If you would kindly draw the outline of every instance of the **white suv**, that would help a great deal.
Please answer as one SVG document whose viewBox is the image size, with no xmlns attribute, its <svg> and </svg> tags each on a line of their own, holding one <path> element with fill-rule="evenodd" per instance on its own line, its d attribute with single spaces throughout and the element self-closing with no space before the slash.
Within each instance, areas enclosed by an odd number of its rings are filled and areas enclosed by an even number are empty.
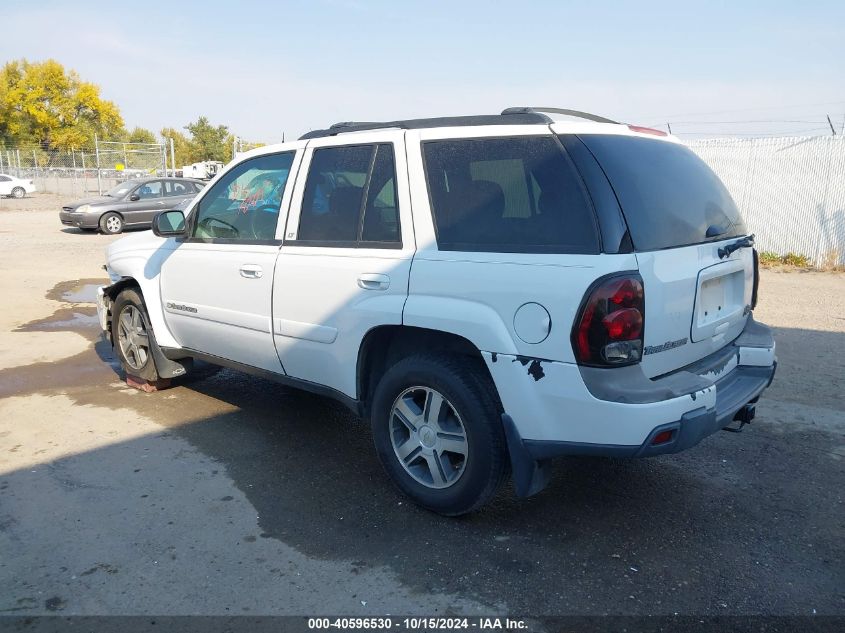
<svg viewBox="0 0 845 633">
<path fill-rule="evenodd" d="M 222 170 L 185 211 L 163 211 L 149 231 L 127 237 L 109 246 L 107 266 L 112 284 L 99 290 L 99 318 L 128 374 L 150 381 L 182 375 L 196 358 L 250 372 L 340 400 L 370 422 L 377 454 L 395 485 L 419 504 L 448 516 L 469 512 L 488 501 L 511 469 L 517 494 L 535 494 L 545 485 L 547 460 L 560 455 L 651 456 L 685 450 L 719 429 L 751 421 L 756 401 L 775 375 L 775 346 L 770 330 L 753 319 L 758 277 L 754 245 L 728 192 L 716 176 L 681 142 L 663 133 L 568 110 L 512 108 L 494 115 L 335 125 L 294 142 L 252 150 Z"/>
</svg>

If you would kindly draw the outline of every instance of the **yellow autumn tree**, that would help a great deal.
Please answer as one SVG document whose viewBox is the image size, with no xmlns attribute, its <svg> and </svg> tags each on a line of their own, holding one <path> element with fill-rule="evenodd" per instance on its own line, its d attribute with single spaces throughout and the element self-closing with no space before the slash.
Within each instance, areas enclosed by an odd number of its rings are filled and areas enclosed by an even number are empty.
<svg viewBox="0 0 845 633">
<path fill-rule="evenodd" d="M 67 149 L 93 146 L 95 133 L 104 139 L 117 139 L 126 134 L 122 117 L 117 106 L 112 102 L 101 98 L 99 87 L 90 82 L 83 81 L 75 71 L 66 69 L 57 61 L 51 59 L 43 62 L 33 62 L 18 60 L 6 63 L 0 71 L 0 142 L 7 146 L 22 145 L 39 145 L 44 149 Z"/>
</svg>

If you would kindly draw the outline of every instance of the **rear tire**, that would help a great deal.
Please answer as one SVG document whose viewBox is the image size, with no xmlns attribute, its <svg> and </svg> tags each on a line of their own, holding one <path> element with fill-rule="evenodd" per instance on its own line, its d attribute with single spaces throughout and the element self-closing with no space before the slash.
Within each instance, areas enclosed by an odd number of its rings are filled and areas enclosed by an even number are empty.
<svg viewBox="0 0 845 633">
<path fill-rule="evenodd" d="M 124 222 L 122 217 L 117 213 L 113 212 L 109 212 L 100 217 L 99 226 L 101 231 L 106 234 L 118 234 L 122 232 L 124 228 Z"/>
<path fill-rule="evenodd" d="M 484 505 L 494 496 L 505 477 L 508 465 L 505 436 L 501 421 L 501 409 L 489 378 L 475 361 L 457 356 L 431 353 L 407 357 L 386 371 L 375 389 L 371 413 L 372 432 L 377 454 L 388 475 L 401 491 L 421 506 L 445 516 L 456 516 L 470 512 Z"/>
<path fill-rule="evenodd" d="M 112 314 L 112 336 L 115 352 L 126 374 L 155 383 L 159 378 L 152 354 L 152 347 L 155 343 L 145 305 L 139 293 L 133 289 L 125 289 L 119 293 L 113 305 Z"/>
<path fill-rule="evenodd" d="M 26 193 L 24 188 L 20 187 L 16 187 L 12 189 L 11 194 L 13 198 L 19 199 L 24 198 Z"/>
</svg>

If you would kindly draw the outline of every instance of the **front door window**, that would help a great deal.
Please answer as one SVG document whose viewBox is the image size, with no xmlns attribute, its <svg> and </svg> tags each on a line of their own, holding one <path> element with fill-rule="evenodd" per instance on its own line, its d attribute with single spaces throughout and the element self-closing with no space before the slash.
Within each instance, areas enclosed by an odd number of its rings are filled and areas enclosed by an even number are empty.
<svg viewBox="0 0 845 633">
<path fill-rule="evenodd" d="M 281 202 L 294 157 L 294 151 L 256 157 L 245 161 L 232 169 L 222 177 L 200 201 L 195 211 L 196 219 L 193 223 L 192 238 L 209 239 L 243 242 L 274 240 L 280 212 Z"/>
</svg>

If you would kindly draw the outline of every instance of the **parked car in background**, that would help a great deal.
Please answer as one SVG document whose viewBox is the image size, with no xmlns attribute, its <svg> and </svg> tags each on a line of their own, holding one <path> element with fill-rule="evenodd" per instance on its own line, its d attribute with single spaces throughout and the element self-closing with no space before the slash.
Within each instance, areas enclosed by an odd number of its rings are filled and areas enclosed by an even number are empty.
<svg viewBox="0 0 845 633">
<path fill-rule="evenodd" d="M 79 200 L 63 207 L 60 216 L 62 224 L 88 230 L 99 230 L 104 233 L 113 234 L 121 233 L 125 228 L 149 228 L 154 217 L 162 210 L 180 208 L 202 190 L 205 183 L 199 180 L 174 178 L 150 178 L 128 180 L 119 184 L 102 196 Z"/>
<path fill-rule="evenodd" d="M 23 198 L 26 194 L 36 192 L 36 187 L 31 179 L 22 179 L 6 174 L 0 174 L 0 196 L 10 196 L 16 198 Z"/>
</svg>

